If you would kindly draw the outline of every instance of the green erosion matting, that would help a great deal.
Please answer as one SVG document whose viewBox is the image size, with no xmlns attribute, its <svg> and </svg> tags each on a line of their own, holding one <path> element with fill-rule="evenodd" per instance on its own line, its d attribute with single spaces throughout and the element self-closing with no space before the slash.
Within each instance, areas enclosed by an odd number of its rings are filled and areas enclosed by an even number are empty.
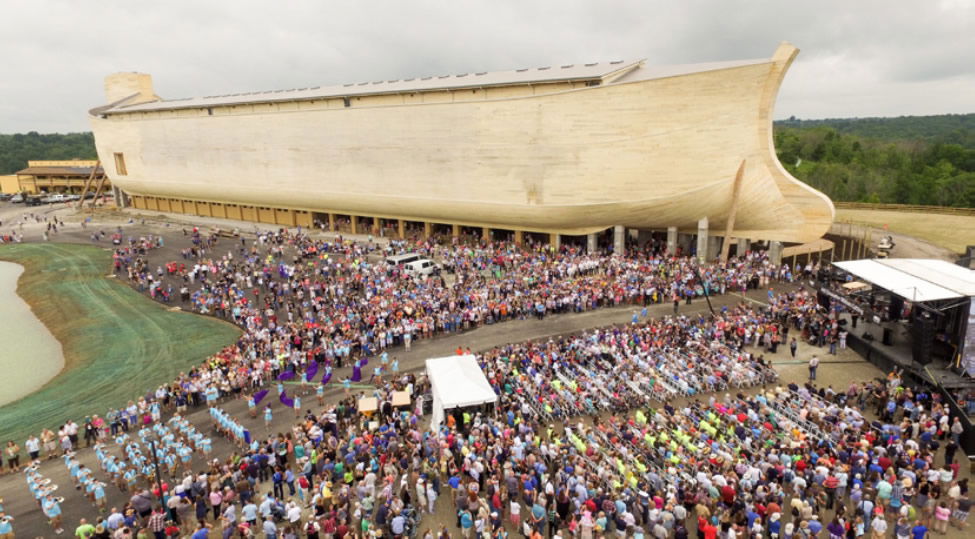
<svg viewBox="0 0 975 539">
<path fill-rule="evenodd" d="M 38 391 L 0 408 L 0 444 L 12 439 L 22 444 L 29 432 L 38 433 L 45 427 L 55 430 L 70 417 L 79 423 L 89 414 L 104 415 L 110 407 L 118 407 L 171 380 L 238 339 L 241 330 L 231 324 L 207 317 L 184 312 L 174 312 L 142 295 L 109 275 L 112 266 L 111 251 L 92 246 L 44 243 L 0 246 L 0 259 L 20 264 L 26 269 L 18 281 L 18 293 L 31 307 L 35 314 L 61 343 L 65 358 L 65 369 Z"/>
</svg>

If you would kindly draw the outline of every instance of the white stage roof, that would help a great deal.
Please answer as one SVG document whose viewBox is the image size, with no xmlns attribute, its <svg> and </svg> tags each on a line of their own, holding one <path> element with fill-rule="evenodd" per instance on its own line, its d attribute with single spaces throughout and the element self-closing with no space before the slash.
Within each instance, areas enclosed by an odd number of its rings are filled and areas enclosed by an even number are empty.
<svg viewBox="0 0 975 539">
<path fill-rule="evenodd" d="M 426 370 L 431 383 L 433 396 L 433 414 L 431 428 L 436 429 L 444 418 L 444 410 L 496 402 L 497 396 L 476 361 L 474 355 L 464 355 L 426 359 Z"/>
<path fill-rule="evenodd" d="M 975 271 L 942 260 L 930 259 L 866 259 L 833 263 L 834 265 L 854 275 L 860 279 L 874 284 L 913 302 L 922 302 L 975 296 Z"/>
</svg>

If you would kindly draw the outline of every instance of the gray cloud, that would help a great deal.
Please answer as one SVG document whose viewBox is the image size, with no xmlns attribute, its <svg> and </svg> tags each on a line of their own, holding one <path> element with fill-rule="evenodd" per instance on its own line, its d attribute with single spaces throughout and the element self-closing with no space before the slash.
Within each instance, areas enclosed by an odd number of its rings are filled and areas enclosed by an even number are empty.
<svg viewBox="0 0 975 539">
<path fill-rule="evenodd" d="M 964 0 L 921 2 L 864 0 L 776 1 L 687 1 L 561 0 L 469 2 L 424 0 L 367 2 L 198 0 L 77 2 L 68 0 L 4 0 L 0 5 L 0 19 L 8 22 L 0 36 L 5 72 L 0 81 L 0 132 L 87 130 L 86 110 L 103 102 L 103 76 L 116 71 L 141 71 L 153 74 L 157 94 L 169 98 L 478 71 L 616 59 L 646 58 L 652 63 L 669 64 L 766 57 L 785 39 L 802 49 L 782 88 L 775 117 L 797 116 L 805 118 L 975 112 L 975 38 L 975 2 Z"/>
</svg>

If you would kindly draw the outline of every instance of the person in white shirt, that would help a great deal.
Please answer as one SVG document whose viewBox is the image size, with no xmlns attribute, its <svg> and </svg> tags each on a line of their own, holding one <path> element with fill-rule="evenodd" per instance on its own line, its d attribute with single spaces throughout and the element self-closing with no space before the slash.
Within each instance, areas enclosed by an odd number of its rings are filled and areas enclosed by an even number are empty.
<svg viewBox="0 0 975 539">
<path fill-rule="evenodd" d="M 25 448 L 29 455 L 31 461 L 38 459 L 41 443 L 39 439 L 35 435 L 31 435 L 25 442 Z"/>
<path fill-rule="evenodd" d="M 286 509 L 286 515 L 289 522 L 293 525 L 299 524 L 301 520 L 302 516 L 302 512 L 300 507 L 294 502 L 292 501 L 287 504 Z"/>
<path fill-rule="evenodd" d="M 888 528 L 888 523 L 882 514 L 878 514 L 871 522 L 871 531 L 874 537 L 885 537 L 886 532 Z"/>
</svg>

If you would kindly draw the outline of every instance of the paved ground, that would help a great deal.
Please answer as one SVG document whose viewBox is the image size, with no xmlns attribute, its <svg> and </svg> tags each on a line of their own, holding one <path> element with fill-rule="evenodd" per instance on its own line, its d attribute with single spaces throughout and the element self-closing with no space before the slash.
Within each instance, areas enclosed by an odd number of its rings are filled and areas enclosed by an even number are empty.
<svg viewBox="0 0 975 539">
<path fill-rule="evenodd" d="M 551 317 L 542 320 L 526 320 L 485 326 L 469 332 L 415 343 L 410 353 L 398 348 L 390 354 L 399 357 L 402 371 L 421 370 L 424 359 L 449 354 L 460 345 L 476 351 L 507 343 L 576 332 L 588 328 L 629 322 L 635 310 L 632 306 Z M 808 375 L 806 362 L 814 352 L 823 359 L 819 372 L 819 383 L 844 389 L 852 380 L 865 381 L 884 374 L 849 350 L 843 351 L 836 357 L 826 356 L 826 350 L 801 345 L 794 360 L 783 346 L 772 359 L 784 383 L 805 381 Z M 163 233 L 168 239 L 166 249 L 178 256 L 178 250 L 189 244 L 180 242 L 182 223 L 190 224 L 187 216 L 177 216 L 181 221 L 161 222 L 134 220 L 130 223 L 125 214 L 106 215 L 98 220 L 104 225 L 80 229 L 80 219 L 73 210 L 64 208 L 45 208 L 40 211 L 49 218 L 56 215 L 67 222 L 66 229 L 51 238 L 55 241 L 88 241 L 92 228 L 110 231 L 116 226 L 122 226 L 128 234 Z M 0 497 L 7 512 L 15 516 L 18 534 L 25 537 L 52 536 L 40 511 L 29 497 L 23 474 L 7 474 L 0 477 Z M 41 472 L 61 486 L 59 493 L 67 500 L 63 503 L 66 530 L 72 531 L 81 517 L 93 518 L 97 512 L 80 493 L 70 488 L 71 483 L 61 459 L 42 463 Z M 420 529 L 436 528 L 445 523 L 453 533 L 453 514 L 449 500 L 440 499 L 436 514 L 423 520 Z M 263 420 L 252 420 L 247 416 L 245 401 L 238 400 L 219 404 L 228 412 L 238 418 L 255 433 L 264 433 Z M 8 232 L 11 219 L 37 209 L 0 205 L 0 233 Z M 294 415 L 277 405 L 272 427 L 274 431 L 288 431 Z M 205 408 L 190 411 L 188 417 L 202 431 L 210 428 L 209 417 Z M 43 224 L 33 224 L 22 227 L 26 239 L 41 239 Z M 214 436 L 214 456 L 226 455 L 234 449 L 221 438 Z M 124 504 L 128 496 L 108 487 L 109 507 Z M 740 296 L 729 295 L 712 299 L 715 309 L 743 300 Z M 93 452 L 88 448 L 78 452 L 82 463 L 97 468 Z M 650 316 L 662 316 L 672 312 L 672 305 L 665 304 L 649 308 Z M 707 309 L 704 301 L 696 301 L 691 307 L 681 305 L 681 312 L 696 313 Z M 333 384 L 325 397 L 332 403 L 340 398 L 341 390 Z M 759 302 L 765 297 L 765 291 L 755 291 L 749 295 L 748 301 Z M 334 379 L 339 380 L 346 375 L 347 369 L 337 370 Z M 241 230 L 253 230 L 253 223 L 243 223 Z M 948 536 L 961 537 L 961 532 L 951 531 Z M 196 223 L 210 220 L 193 218 Z M 309 398 L 304 401 L 310 405 L 314 399 Z M 200 466 L 198 457 L 193 465 Z M 969 475 L 963 466 L 964 477 Z M 222 228 L 233 228 L 223 223 Z"/>
<path fill-rule="evenodd" d="M 896 247 L 891 251 L 891 257 L 930 258 L 941 259 L 954 262 L 967 245 L 975 245 L 975 219 L 967 216 L 930 213 L 904 212 L 877 210 L 859 210 L 839 209 L 836 213 L 836 224 L 834 230 L 844 229 L 845 223 L 854 222 L 854 229 L 859 225 L 871 227 L 873 247 L 885 235 L 891 235 Z"/>
</svg>

